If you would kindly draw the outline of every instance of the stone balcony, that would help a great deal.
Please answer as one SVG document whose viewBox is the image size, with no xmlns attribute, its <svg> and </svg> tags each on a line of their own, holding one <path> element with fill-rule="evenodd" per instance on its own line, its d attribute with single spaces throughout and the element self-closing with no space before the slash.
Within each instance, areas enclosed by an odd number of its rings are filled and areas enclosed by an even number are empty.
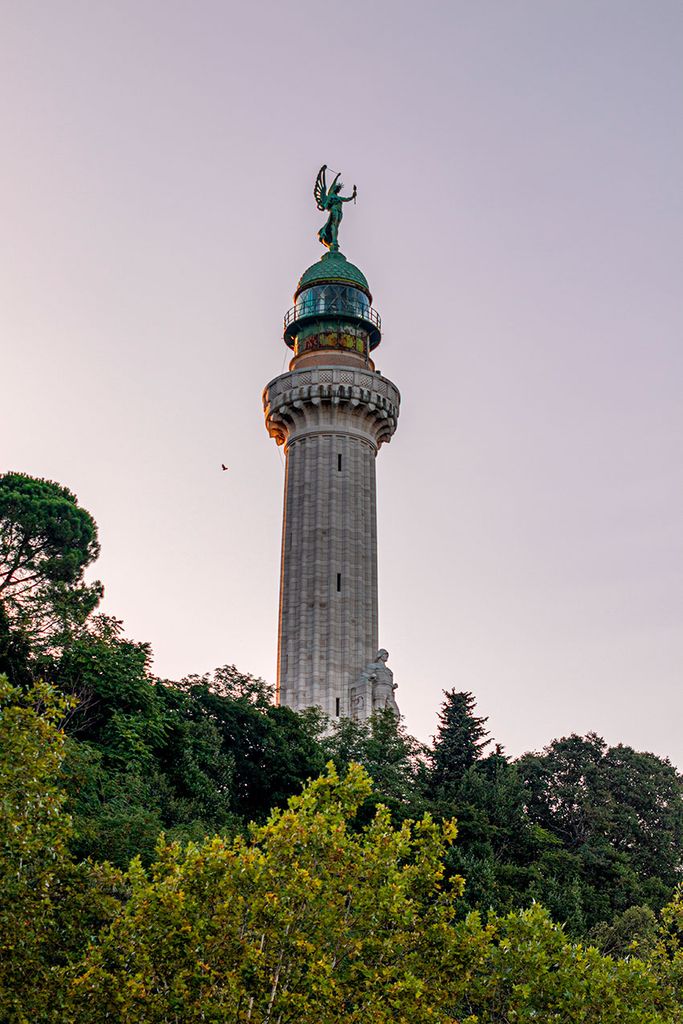
<svg viewBox="0 0 683 1024">
<path fill-rule="evenodd" d="M 400 393 L 394 384 L 378 372 L 367 369 L 342 366 L 317 366 L 284 373 L 273 380 L 264 388 L 263 399 L 267 430 L 280 446 L 300 436 L 324 432 L 350 432 L 364 437 L 377 448 L 389 441 L 396 428 L 400 409 Z"/>
</svg>

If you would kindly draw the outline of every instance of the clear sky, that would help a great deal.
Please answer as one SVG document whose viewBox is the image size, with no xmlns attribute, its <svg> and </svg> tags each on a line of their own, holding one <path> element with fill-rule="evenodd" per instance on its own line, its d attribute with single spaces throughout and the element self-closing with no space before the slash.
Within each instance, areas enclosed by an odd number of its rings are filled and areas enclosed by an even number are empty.
<svg viewBox="0 0 683 1024">
<path fill-rule="evenodd" d="M 376 365 L 403 391 L 399 432 L 379 454 L 380 644 L 388 648 L 408 729 L 425 740 L 434 732 L 442 687 L 473 690 L 496 738 L 515 755 L 573 731 L 591 731 L 683 762 L 683 4 L 678 0 L 450 0 L 446 2 L 248 3 L 204 0 L 1 0 L 0 5 L 0 380 L 0 466 L 58 480 L 73 489 L 98 521 L 103 552 L 95 570 L 106 586 L 104 610 L 123 618 L 129 635 L 153 643 L 155 671 L 171 679 L 229 662 L 274 682 L 283 464 L 263 425 L 260 391 L 286 365 L 280 325 L 301 272 L 322 254 L 311 186 L 323 161 L 359 187 L 358 204 L 345 207 L 341 247 L 366 273 L 385 327 Z"/>
</svg>

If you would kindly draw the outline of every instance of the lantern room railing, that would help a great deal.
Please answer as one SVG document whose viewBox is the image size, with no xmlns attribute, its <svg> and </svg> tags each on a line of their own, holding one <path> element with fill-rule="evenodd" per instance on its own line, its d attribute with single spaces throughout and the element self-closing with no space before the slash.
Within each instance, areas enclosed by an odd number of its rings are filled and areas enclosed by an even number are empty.
<svg viewBox="0 0 683 1024">
<path fill-rule="evenodd" d="M 365 321 L 381 332 L 381 318 L 378 312 L 369 305 L 342 299 L 327 300 L 321 299 L 303 299 L 288 311 L 284 318 L 285 332 L 294 322 L 313 317 L 341 316 Z"/>
</svg>

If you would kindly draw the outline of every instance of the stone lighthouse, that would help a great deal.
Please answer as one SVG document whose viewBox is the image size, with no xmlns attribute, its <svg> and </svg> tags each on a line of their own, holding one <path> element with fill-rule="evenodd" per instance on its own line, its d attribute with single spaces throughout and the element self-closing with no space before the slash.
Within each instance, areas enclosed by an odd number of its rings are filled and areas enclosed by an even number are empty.
<svg viewBox="0 0 683 1024">
<path fill-rule="evenodd" d="M 329 216 L 318 237 L 328 251 L 302 274 L 284 322 L 284 342 L 294 352 L 287 371 L 271 381 L 263 391 L 266 426 L 271 437 L 284 448 L 286 463 L 280 590 L 277 701 L 295 710 L 318 706 L 333 720 L 341 716 L 364 720 L 376 709 L 389 707 L 397 714 L 392 673 L 386 666 L 387 652 L 378 648 L 377 530 L 375 460 L 381 445 L 390 440 L 397 426 L 400 398 L 397 387 L 374 367 L 373 355 L 381 340 L 381 325 L 365 275 L 339 251 L 338 230 L 344 203 L 356 196 L 343 197 L 339 174 L 328 187 L 325 166 L 318 175 L 314 192 L 318 207 Z"/>
</svg>

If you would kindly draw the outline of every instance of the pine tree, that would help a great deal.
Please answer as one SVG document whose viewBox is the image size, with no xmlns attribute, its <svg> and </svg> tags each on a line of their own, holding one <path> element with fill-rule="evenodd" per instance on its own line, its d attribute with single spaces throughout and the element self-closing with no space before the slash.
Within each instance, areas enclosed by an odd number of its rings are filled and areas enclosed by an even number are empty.
<svg viewBox="0 0 683 1024">
<path fill-rule="evenodd" d="M 458 787 L 465 773 L 481 756 L 484 750 L 491 742 L 488 731 L 485 727 L 488 718 L 475 716 L 476 701 L 471 691 L 459 692 L 454 689 L 444 692 L 445 699 L 439 714 L 439 728 L 434 740 L 430 786 L 433 792 L 451 792 Z"/>
</svg>

